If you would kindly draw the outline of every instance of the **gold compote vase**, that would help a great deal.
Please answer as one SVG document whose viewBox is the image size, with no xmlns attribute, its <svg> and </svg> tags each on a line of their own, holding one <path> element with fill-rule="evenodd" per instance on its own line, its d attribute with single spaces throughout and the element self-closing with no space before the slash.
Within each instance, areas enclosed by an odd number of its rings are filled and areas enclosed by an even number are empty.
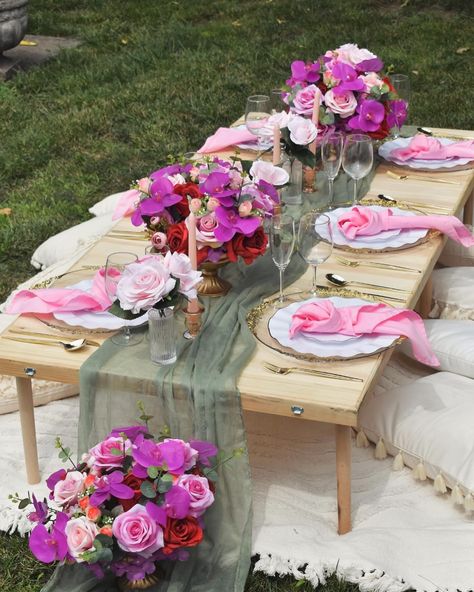
<svg viewBox="0 0 474 592">
<path fill-rule="evenodd" d="M 216 262 L 207 261 L 201 264 L 199 268 L 202 272 L 202 280 L 198 286 L 197 289 L 199 295 L 211 297 L 220 297 L 226 295 L 232 286 L 228 281 L 220 277 L 218 273 L 220 269 L 229 263 L 229 259 L 224 255 Z"/>
<path fill-rule="evenodd" d="M 134 580 L 129 580 L 125 575 L 117 578 L 117 583 L 118 587 L 121 592 L 129 592 L 135 590 L 146 590 L 159 583 L 163 579 L 163 575 L 159 567 L 157 566 L 155 571 L 151 574 L 145 576 L 145 578 Z"/>
</svg>

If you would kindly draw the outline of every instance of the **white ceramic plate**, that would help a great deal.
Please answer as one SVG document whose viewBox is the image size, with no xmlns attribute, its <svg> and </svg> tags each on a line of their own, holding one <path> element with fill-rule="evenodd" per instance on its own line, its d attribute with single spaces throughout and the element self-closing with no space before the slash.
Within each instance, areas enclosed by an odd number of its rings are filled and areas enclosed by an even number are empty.
<svg viewBox="0 0 474 592">
<path fill-rule="evenodd" d="M 340 216 L 352 209 L 352 206 L 339 208 L 324 213 L 330 218 L 334 244 L 336 246 L 348 246 L 355 249 L 365 249 L 382 250 L 388 248 L 395 248 L 414 243 L 426 236 L 428 229 L 409 229 L 384 231 L 375 236 L 369 236 L 357 237 L 351 240 L 346 237 L 339 228 L 337 222 Z M 407 216 L 413 216 L 417 214 L 408 210 L 404 210 L 394 207 L 390 207 L 394 215 Z M 378 211 L 386 209 L 384 206 L 362 206 Z M 324 238 L 328 238 L 322 231 L 321 234 Z"/>
<path fill-rule="evenodd" d="M 244 143 L 236 144 L 236 147 L 246 150 L 257 151 L 257 153 L 260 149 L 257 140 Z M 266 141 L 263 147 L 264 149 L 268 149 L 273 147 L 273 138 L 270 136 L 268 136 L 268 141 Z M 237 129 L 246 129 L 246 125 L 240 125 Z"/>
<path fill-rule="evenodd" d="M 451 168 L 465 165 L 474 159 L 468 158 L 456 158 L 456 157 L 440 160 L 428 160 L 413 158 L 406 161 L 403 161 L 391 156 L 391 152 L 396 149 L 402 148 L 406 148 L 413 138 L 398 138 L 396 139 L 382 144 L 379 149 L 380 156 L 386 160 L 398 165 L 399 166 L 405 166 L 416 169 L 429 169 L 433 170 Z M 454 140 L 446 138 L 436 138 L 441 144 L 446 145 L 454 143 Z"/>
<path fill-rule="evenodd" d="M 136 319 L 129 321 L 120 318 L 106 311 L 100 312 L 81 311 L 79 312 L 57 312 L 52 315 L 58 320 L 65 322 L 67 325 L 83 327 L 89 329 L 117 330 L 127 325 L 131 327 L 139 326 L 147 322 L 148 316 L 148 312 Z M 86 291 L 89 290 L 92 284 L 92 280 L 84 280 L 69 287 Z"/>
<path fill-rule="evenodd" d="M 313 335 L 299 333 L 290 340 L 289 331 L 292 316 L 302 305 L 325 299 L 317 298 L 312 298 L 305 301 L 293 303 L 286 307 L 277 311 L 270 319 L 268 325 L 271 336 L 279 342 L 282 346 L 291 348 L 299 353 L 310 354 L 320 357 L 333 357 L 350 358 L 362 355 L 368 355 L 392 344 L 399 336 L 381 335 L 363 335 L 358 337 L 348 336 L 348 340 L 335 341 L 335 334 L 319 334 L 315 340 Z M 375 304 L 372 302 L 356 298 L 328 297 L 336 308 L 368 304 Z M 325 338 L 329 340 L 325 342 L 321 340 Z"/>
</svg>

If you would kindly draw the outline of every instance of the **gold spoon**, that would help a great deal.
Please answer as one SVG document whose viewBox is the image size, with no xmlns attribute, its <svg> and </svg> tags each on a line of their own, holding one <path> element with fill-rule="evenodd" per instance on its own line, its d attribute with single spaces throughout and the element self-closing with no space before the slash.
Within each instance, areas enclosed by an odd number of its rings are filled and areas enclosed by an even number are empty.
<svg viewBox="0 0 474 592">
<path fill-rule="evenodd" d="M 61 345 L 65 350 L 69 352 L 76 351 L 81 349 L 87 345 L 86 339 L 79 339 L 72 341 L 68 342 L 64 341 L 54 341 L 45 339 L 43 340 L 35 338 L 31 339 L 26 338 L 9 336 L 1 336 L 7 340 L 38 345 Z"/>
<path fill-rule="evenodd" d="M 381 290 L 400 292 L 406 293 L 406 290 L 399 288 L 390 287 L 384 286 L 377 284 L 367 283 L 347 280 L 343 277 L 339 275 L 329 273 L 325 275 L 325 276 L 328 281 L 333 284 L 339 287 L 345 287 L 351 285 L 365 287 L 373 288 Z"/>
</svg>

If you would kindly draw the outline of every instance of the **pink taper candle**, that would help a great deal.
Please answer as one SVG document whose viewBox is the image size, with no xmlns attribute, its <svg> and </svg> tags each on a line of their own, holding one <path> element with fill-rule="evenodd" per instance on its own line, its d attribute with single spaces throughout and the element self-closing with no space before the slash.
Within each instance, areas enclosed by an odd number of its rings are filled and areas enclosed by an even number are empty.
<svg viewBox="0 0 474 592">
<path fill-rule="evenodd" d="M 273 135 L 273 165 L 279 165 L 281 158 L 281 153 L 280 140 L 281 134 L 279 126 L 275 124 Z"/>
<path fill-rule="evenodd" d="M 197 270 L 197 254 L 196 231 L 196 221 L 195 214 L 191 212 L 188 217 L 187 221 L 188 233 L 188 255 L 191 262 L 192 269 Z M 190 299 L 189 301 L 187 310 L 191 313 L 195 313 L 199 312 L 200 308 L 197 298 L 195 299 Z"/>
<path fill-rule="evenodd" d="M 321 98 L 321 91 L 317 88 L 315 92 L 314 99 L 312 115 L 312 121 L 317 129 L 319 121 L 319 110 Z M 316 152 L 316 140 L 310 144 L 309 149 L 315 154 Z"/>
</svg>

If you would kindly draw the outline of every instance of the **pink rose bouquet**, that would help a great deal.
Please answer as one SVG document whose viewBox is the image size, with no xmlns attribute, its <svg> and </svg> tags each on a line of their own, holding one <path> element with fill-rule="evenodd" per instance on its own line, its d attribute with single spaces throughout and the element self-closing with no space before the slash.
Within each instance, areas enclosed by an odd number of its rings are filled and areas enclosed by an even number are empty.
<svg viewBox="0 0 474 592">
<path fill-rule="evenodd" d="M 292 113 L 305 117 L 311 117 L 316 96 L 320 96 L 319 113 L 319 130 L 331 127 L 347 132 L 355 132 L 364 133 L 376 139 L 381 139 L 387 136 L 391 128 L 401 126 L 407 117 L 407 103 L 399 98 L 390 82 L 389 76 L 383 74 L 383 62 L 374 54 L 367 49 L 359 47 L 355 44 L 345 44 L 334 50 L 329 50 L 315 61 L 306 62 L 299 60 L 293 62 L 291 66 L 291 76 L 287 81 L 282 96 L 289 106 Z"/>
<path fill-rule="evenodd" d="M 29 536 L 29 547 L 34 556 L 43 563 L 80 563 L 101 579 L 107 571 L 131 581 L 142 579 L 155 571 L 158 563 L 165 560 L 186 560 L 188 548 L 198 546 L 204 538 L 204 514 L 214 502 L 215 487 L 211 478 L 215 473 L 211 460 L 217 453 L 217 448 L 207 441 L 172 439 L 165 430 L 157 440 L 152 437 L 144 424 L 114 429 L 106 438 L 88 451 L 77 465 L 72 462 L 70 452 L 57 440 L 61 458 L 72 463 L 72 470 L 62 469 L 52 474 L 46 481 L 50 491 L 49 500 L 38 501 L 34 495 L 23 500 L 13 497 L 21 508 L 32 508 L 27 517 L 35 524 Z"/>
</svg>

